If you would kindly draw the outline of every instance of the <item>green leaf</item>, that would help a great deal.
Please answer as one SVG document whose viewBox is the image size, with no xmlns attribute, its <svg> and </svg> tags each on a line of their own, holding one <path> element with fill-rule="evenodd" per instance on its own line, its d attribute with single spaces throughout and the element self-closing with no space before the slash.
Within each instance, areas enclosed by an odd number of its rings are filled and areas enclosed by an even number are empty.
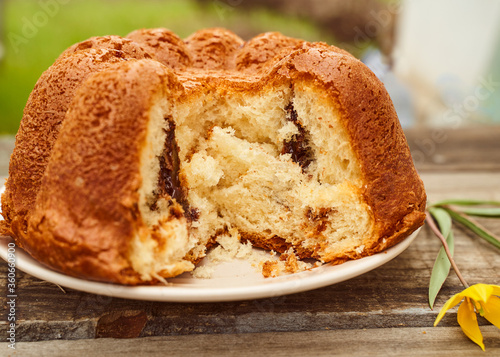
<svg viewBox="0 0 500 357">
<path fill-rule="evenodd" d="M 438 202 L 431 204 L 431 207 L 435 206 L 452 205 L 470 206 L 477 205 L 487 205 L 500 206 L 500 201 L 477 200 L 474 199 L 449 199 L 445 200 L 439 201 Z"/>
<path fill-rule="evenodd" d="M 468 228 L 482 238 L 493 245 L 500 250 L 500 239 L 494 235 L 486 231 L 486 229 L 477 223 L 472 221 L 465 216 L 449 208 L 444 208 L 449 214 L 452 218 L 463 225 Z"/>
<path fill-rule="evenodd" d="M 446 254 L 445 250 L 442 246 L 438 254 L 432 270 L 429 286 L 429 303 L 431 310 L 436 298 L 450 271 L 451 264 Z M 441 208 L 431 207 L 428 210 L 437 222 L 439 226 L 440 230 L 448 245 L 451 255 L 454 253 L 454 238 L 453 233 L 451 230 L 452 220 L 447 211 Z"/>
<path fill-rule="evenodd" d="M 448 213 L 444 208 L 434 207 L 430 207 L 428 210 L 435 219 L 439 227 L 442 234 L 445 238 L 446 239 L 448 235 L 451 230 L 452 222 L 451 217 Z"/>
<path fill-rule="evenodd" d="M 484 208 L 476 207 L 468 207 L 470 208 L 461 209 L 460 212 L 462 212 L 468 215 L 476 216 L 491 217 L 500 217 L 500 208 L 496 208 L 488 207 Z"/>
</svg>

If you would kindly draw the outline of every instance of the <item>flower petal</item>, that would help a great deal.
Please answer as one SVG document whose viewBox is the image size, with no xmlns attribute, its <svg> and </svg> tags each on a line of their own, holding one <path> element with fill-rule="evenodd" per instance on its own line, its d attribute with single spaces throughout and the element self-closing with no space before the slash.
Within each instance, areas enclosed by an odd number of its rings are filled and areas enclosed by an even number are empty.
<svg viewBox="0 0 500 357">
<path fill-rule="evenodd" d="M 490 285 L 492 289 L 492 295 L 500 296 L 500 286 L 496 285 Z"/>
<path fill-rule="evenodd" d="M 443 317 L 445 315 L 446 311 L 452 308 L 458 304 L 464 297 L 464 296 L 463 292 L 456 294 L 449 299 L 443 306 L 440 311 L 434 323 L 435 327 L 440 321 Z"/>
<path fill-rule="evenodd" d="M 457 320 L 466 336 L 481 347 L 484 352 L 485 349 L 483 342 L 483 338 L 480 330 L 478 325 L 477 318 L 473 305 L 470 299 L 466 298 L 464 302 L 460 306 L 458 310 Z"/>
<path fill-rule="evenodd" d="M 463 293 L 465 296 L 469 297 L 475 301 L 486 302 L 487 302 L 489 298 L 492 294 L 493 289 L 491 285 L 485 284 L 475 284 L 464 290 Z"/>
<path fill-rule="evenodd" d="M 485 304 L 483 309 L 484 313 L 484 317 L 491 323 L 500 329 L 500 298 L 499 298 L 495 296 L 491 296 L 487 303 Z"/>
</svg>

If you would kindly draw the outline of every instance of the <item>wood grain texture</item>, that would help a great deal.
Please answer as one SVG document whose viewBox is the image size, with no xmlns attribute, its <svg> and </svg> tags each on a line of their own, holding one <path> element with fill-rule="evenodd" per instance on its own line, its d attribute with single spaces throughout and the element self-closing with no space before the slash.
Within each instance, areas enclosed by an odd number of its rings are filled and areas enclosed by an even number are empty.
<svg viewBox="0 0 500 357">
<path fill-rule="evenodd" d="M 425 171 L 500 171 L 500 126 L 481 126 L 476 127 L 453 129 L 438 128 L 428 129 L 410 129 L 405 132 L 412 154 L 416 167 L 420 172 Z"/>
<path fill-rule="evenodd" d="M 89 294 L 69 289 L 64 293 L 55 285 L 32 277 L 19 271 L 17 276 L 18 294 L 17 318 L 18 355 L 54 355 L 71 348 L 76 356 L 84 354 L 85 348 L 108 355 L 121 354 L 127 352 L 176 355 L 195 353 L 204 355 L 263 354 L 284 355 L 325 354 L 352 355 L 402 355 L 413 356 L 498 355 L 500 351 L 500 332 L 483 319 L 479 320 L 484 335 L 487 352 L 483 352 L 463 335 L 456 321 L 456 309 L 448 313 L 437 328 L 432 327 L 437 311 L 450 296 L 462 290 L 459 280 L 451 273 L 436 301 L 436 311 L 430 311 L 427 302 L 428 285 L 431 269 L 440 246 L 439 242 L 425 226 L 412 245 L 397 258 L 377 269 L 349 281 L 307 292 L 274 298 L 236 302 L 193 304 L 134 301 Z M 473 154 L 465 152 L 449 165 L 426 164 L 419 167 L 430 202 L 446 198 L 473 198 L 500 200 L 500 168 L 495 157 L 499 143 L 488 135 L 494 130 L 486 130 Z M 458 225 L 454 225 L 456 261 L 469 283 L 487 283 L 500 285 L 500 252 Z M 494 232 L 500 235 L 500 220 L 483 218 L 478 220 Z M 6 263 L 0 262 L 0 286 L 6 286 Z M 453 153 L 445 146 L 454 143 L 451 137 L 459 131 L 455 131 L 443 145 L 443 152 Z M 484 162 L 488 170 L 473 171 L 478 162 Z M 0 305 L 6 306 L 6 293 L 4 288 L 0 296 Z M 0 356 L 7 350 L 5 344 L 0 344 Z M 6 319 L 1 319 L 0 329 L 5 331 Z M 125 337 L 129 339 L 110 339 L 110 337 Z"/>
<path fill-rule="evenodd" d="M 234 356 L 249 357 L 260 356 L 287 357 L 292 355 L 303 356 L 394 356 L 440 356 L 445 357 L 468 356 L 498 356 L 500 352 L 500 340 L 497 329 L 491 325 L 482 329 L 485 342 L 487 346 L 485 352 L 464 337 L 459 329 L 441 328 L 388 328 L 353 330 L 328 330 L 305 332 L 283 332 L 244 334 L 228 334 L 156 337 L 123 340 L 109 339 L 62 341 L 23 342 L 17 345 L 16 354 L 28 357 L 65 356 L 71 351 L 71 356 L 88 356 L 90 350 L 101 356 L 121 356 L 126 355 L 143 356 Z M 0 343 L 0 351 L 5 351 L 7 343 Z"/>
</svg>

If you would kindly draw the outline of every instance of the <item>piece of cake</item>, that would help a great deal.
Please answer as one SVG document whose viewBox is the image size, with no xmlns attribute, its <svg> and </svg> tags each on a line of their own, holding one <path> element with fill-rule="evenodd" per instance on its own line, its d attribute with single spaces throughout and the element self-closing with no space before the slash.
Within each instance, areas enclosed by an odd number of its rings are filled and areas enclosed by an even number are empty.
<svg viewBox="0 0 500 357">
<path fill-rule="evenodd" d="M 146 52 L 130 40 L 120 38 L 116 36 L 98 38 L 99 48 L 92 48 L 97 43 L 93 39 L 83 42 L 78 51 L 73 51 L 74 46 L 61 55 L 51 67 L 43 73 L 29 97 L 25 107 L 20 127 L 16 136 L 16 144 L 10 161 L 9 174 L 6 193 L 2 197 L 2 214 L 5 220 L 4 226 L 8 234 L 19 237 L 18 244 L 23 248 L 23 242 L 28 239 L 27 235 L 27 223 L 29 214 L 33 208 L 50 155 L 66 113 L 76 91 L 83 81 L 93 73 L 100 71 L 115 63 L 133 59 L 151 58 Z M 115 46 L 121 49 L 116 51 Z"/>
<path fill-rule="evenodd" d="M 423 224 L 426 197 L 393 106 L 384 86 L 366 66 L 345 51 L 320 43 L 310 43 L 273 33 L 260 35 L 246 42 L 224 29 L 210 29 L 197 32 L 184 41 L 166 29 L 135 30 L 126 41 L 128 53 L 110 45 L 110 40 L 95 38 L 69 48 L 39 80 L 27 104 L 10 166 L 10 174 L 2 200 L 2 234 L 9 234 L 36 259 L 53 268 L 78 277 L 127 284 L 153 283 L 192 270 L 219 236 L 236 229 L 241 239 L 259 247 L 335 264 L 377 253 L 401 241 Z M 53 125 L 33 103 L 62 102 Z M 88 65 L 101 55 L 116 59 L 98 67 Z M 53 74 L 65 72 L 76 74 L 72 81 Z M 36 88 L 61 88 L 50 93 Z"/>
</svg>

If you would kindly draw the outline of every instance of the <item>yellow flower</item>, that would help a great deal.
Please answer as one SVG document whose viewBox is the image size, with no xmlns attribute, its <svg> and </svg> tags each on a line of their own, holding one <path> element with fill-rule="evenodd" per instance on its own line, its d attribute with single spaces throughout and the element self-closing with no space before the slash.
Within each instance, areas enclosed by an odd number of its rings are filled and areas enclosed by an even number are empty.
<svg viewBox="0 0 500 357">
<path fill-rule="evenodd" d="M 452 308 L 465 298 L 465 300 L 459 307 L 457 315 L 457 320 L 467 337 L 480 346 L 484 350 L 483 338 L 478 325 L 476 313 L 477 312 L 498 328 L 500 328 L 500 297 L 500 286 L 484 284 L 476 284 L 453 296 L 445 303 L 436 319 L 434 326 L 438 324 L 448 309 Z"/>
</svg>

